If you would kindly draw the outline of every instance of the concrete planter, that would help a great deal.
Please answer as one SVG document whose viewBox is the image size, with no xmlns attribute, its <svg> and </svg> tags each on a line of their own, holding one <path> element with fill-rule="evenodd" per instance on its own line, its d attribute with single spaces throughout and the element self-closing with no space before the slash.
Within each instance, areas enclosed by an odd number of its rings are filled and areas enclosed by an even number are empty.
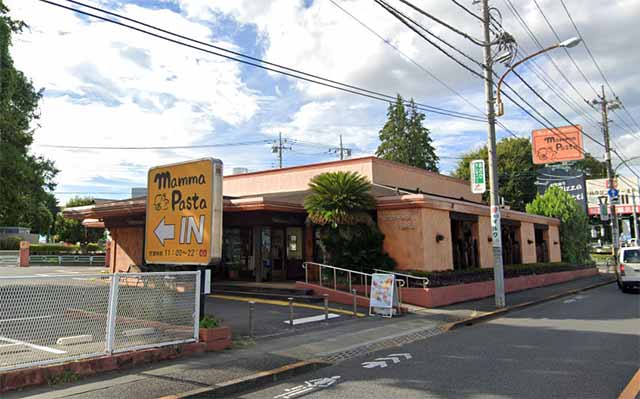
<svg viewBox="0 0 640 399">
<path fill-rule="evenodd" d="M 447 286 L 443 287 L 430 288 L 426 291 L 420 288 L 402 288 L 402 302 L 430 308 L 489 297 L 494 295 L 494 281 L 479 282 Z M 597 268 L 591 268 L 578 270 L 523 276 L 505 279 L 505 292 L 514 292 L 544 286 L 556 284 L 580 278 L 592 276 L 598 274 Z"/>
<path fill-rule="evenodd" d="M 231 331 L 229 327 L 222 326 L 224 327 L 206 328 L 200 328 L 199 332 L 200 342 L 210 342 L 223 339 L 231 339 Z"/>
<path fill-rule="evenodd" d="M 199 328 L 199 338 L 200 342 L 205 343 L 208 351 L 213 351 L 222 350 L 230 347 L 232 343 L 231 336 L 231 328 L 222 326 L 224 327 L 208 328 Z"/>
</svg>

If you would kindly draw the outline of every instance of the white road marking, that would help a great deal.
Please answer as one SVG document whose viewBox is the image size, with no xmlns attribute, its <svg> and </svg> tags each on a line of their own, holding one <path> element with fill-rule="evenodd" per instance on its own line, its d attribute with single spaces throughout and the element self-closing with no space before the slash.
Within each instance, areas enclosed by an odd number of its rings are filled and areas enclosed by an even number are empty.
<svg viewBox="0 0 640 399">
<path fill-rule="evenodd" d="M 385 357 L 377 358 L 373 361 L 367 362 L 362 363 L 362 367 L 367 369 L 376 368 L 384 368 L 388 367 L 387 361 L 391 361 L 395 364 L 400 363 L 401 357 L 404 357 L 405 360 L 408 360 L 412 358 L 412 355 L 408 353 L 397 353 L 395 354 L 390 354 Z"/>
<path fill-rule="evenodd" d="M 307 323 L 321 321 L 325 320 L 325 314 L 321 315 L 307 317 L 296 319 L 293 320 L 293 326 Z M 329 319 L 340 317 L 340 315 L 332 313 L 329 313 L 328 316 Z M 285 320 L 284 323 L 289 324 L 289 320 Z"/>
<path fill-rule="evenodd" d="M 59 269 L 54 271 L 62 273 L 77 274 L 81 274 L 81 272 L 75 271 L 71 271 Z"/>
<path fill-rule="evenodd" d="M 55 354 L 64 354 L 68 352 L 61 350 L 44 346 L 37 345 L 22 341 L 18 340 L 16 340 L 4 337 L 0 337 L 0 340 L 11 343 L 24 345 L 30 348 L 47 352 Z"/>
<path fill-rule="evenodd" d="M 315 379 L 313 380 L 305 381 L 305 383 L 291 388 L 285 389 L 285 393 L 275 396 L 274 399 L 290 399 L 307 393 L 314 390 L 319 389 L 327 388 L 331 386 L 336 384 L 341 377 L 339 376 L 334 376 L 332 377 Z"/>
</svg>

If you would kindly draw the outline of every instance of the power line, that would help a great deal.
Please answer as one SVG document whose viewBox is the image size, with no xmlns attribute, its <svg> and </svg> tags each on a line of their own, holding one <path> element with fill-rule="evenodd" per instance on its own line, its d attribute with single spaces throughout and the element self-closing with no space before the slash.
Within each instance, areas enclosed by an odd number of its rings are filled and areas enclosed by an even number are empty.
<svg viewBox="0 0 640 399">
<path fill-rule="evenodd" d="M 570 53 L 568 49 L 563 47 L 565 52 L 575 67 L 592 90 L 597 94 L 597 90 L 593 86 L 582 70 L 576 62 Z M 537 0 L 533 0 L 536 7 L 543 17 L 547 25 L 550 29 L 558 41 L 558 42 L 562 42 L 562 40 L 542 9 L 539 4 Z"/>
<path fill-rule="evenodd" d="M 595 58 L 587 44 L 586 40 L 585 40 L 573 19 L 573 18 L 566 5 L 564 0 L 560 0 L 561 4 L 567 15 L 571 23 L 582 42 L 588 54 L 605 82 L 609 89 L 616 98 L 617 96 L 614 90 L 606 76 L 598 63 Z M 623 104 L 622 105 L 623 109 L 634 123 L 639 130 L 640 126 L 633 116 L 629 112 Z"/>
<path fill-rule="evenodd" d="M 418 7 L 406 0 L 398 0 L 402 3 L 408 6 L 421 14 L 434 21 L 442 25 L 461 36 L 475 44 L 479 46 L 484 46 L 484 43 L 481 41 L 472 37 L 459 29 L 454 27 L 450 24 L 440 19 Z"/>
<path fill-rule="evenodd" d="M 230 60 L 260 68 L 294 78 L 377 100 L 390 103 L 395 101 L 397 97 L 333 80 L 247 55 L 204 42 L 139 21 L 113 12 L 72 0 L 65 0 L 71 3 L 107 14 L 185 40 L 248 59 L 249 61 L 206 49 L 133 26 L 124 23 L 119 21 L 67 6 L 48 0 L 39 0 L 42 2 L 101 20 L 180 45 Z M 478 121 L 487 120 L 476 116 L 442 108 L 419 103 L 416 103 L 417 109 L 456 118 Z"/>
<path fill-rule="evenodd" d="M 529 26 L 510 0 L 503 0 L 513 14 L 521 23 L 527 33 L 528 33 L 530 37 L 539 48 L 539 49 L 543 49 L 543 47 Z M 545 55 L 551 62 L 560 75 L 569 85 L 583 101 L 587 101 L 586 99 L 580 92 L 557 64 L 553 58 L 549 53 L 545 53 Z"/>
<path fill-rule="evenodd" d="M 87 146 L 65 145 L 39 144 L 34 144 L 34 145 L 47 148 L 68 149 L 104 150 L 160 150 L 183 149 L 208 148 L 221 147 L 228 147 L 263 144 L 272 143 L 274 140 L 261 140 L 257 141 L 253 141 L 233 143 L 208 144 L 184 146 L 142 146 L 138 147 L 134 146 Z"/>
<path fill-rule="evenodd" d="M 413 25 L 419 26 L 419 24 L 382 0 L 375 0 L 377 4 L 378 4 L 421 37 L 438 49 L 449 58 L 453 60 L 461 66 L 474 74 L 474 76 L 478 77 L 484 80 L 484 76 L 483 76 L 454 57 L 445 50 L 431 41 L 418 31 Z M 509 100 L 515 104 L 528 115 L 549 130 L 555 135 L 561 138 L 567 138 L 566 135 L 561 132 L 545 117 L 525 100 L 512 88 L 508 84 L 504 84 L 512 91 L 533 110 L 552 126 L 552 128 L 534 116 L 527 110 L 508 95 L 505 95 Z M 583 153 L 585 152 L 583 148 L 567 140 L 569 144 Z M 512 134 L 514 137 L 518 137 L 516 135 Z"/>
<path fill-rule="evenodd" d="M 462 94 L 438 77 L 431 71 L 416 61 L 400 49 L 400 48 L 389 41 L 360 19 L 340 5 L 334 0 L 328 0 L 333 4 L 363 27 L 397 52 L 403 57 L 410 62 L 423 71 L 433 79 L 460 98 L 466 103 L 478 111 L 484 116 L 483 111 L 475 104 L 462 95 Z M 508 131 L 511 135 L 516 136 L 509 128 L 499 121 L 498 125 L 506 131 Z"/>
</svg>

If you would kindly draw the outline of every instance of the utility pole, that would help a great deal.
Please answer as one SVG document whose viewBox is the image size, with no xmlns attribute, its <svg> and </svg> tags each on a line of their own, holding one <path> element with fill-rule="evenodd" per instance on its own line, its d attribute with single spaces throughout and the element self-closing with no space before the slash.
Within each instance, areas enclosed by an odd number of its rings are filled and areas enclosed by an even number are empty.
<svg viewBox="0 0 640 399">
<path fill-rule="evenodd" d="M 605 148 L 605 161 L 607 165 L 607 176 L 609 189 L 615 189 L 615 179 L 616 177 L 612 166 L 610 145 L 609 128 L 608 111 L 621 107 L 618 100 L 607 100 L 603 84 L 600 89 L 602 93 L 599 98 L 591 101 L 592 105 L 601 105 L 602 124 Z M 611 213 L 612 249 L 612 253 L 614 258 L 614 262 L 617 262 L 619 245 L 619 230 L 617 213 L 613 198 L 609 198 Z"/>
<path fill-rule="evenodd" d="M 344 160 L 346 153 L 346 157 L 350 157 L 351 155 L 351 151 L 353 151 L 349 148 L 344 147 L 342 138 L 342 134 L 339 135 L 340 141 L 339 147 L 332 147 L 329 151 L 329 153 L 334 153 L 338 154 L 339 153 L 340 160 Z"/>
<path fill-rule="evenodd" d="M 637 216 L 636 203 L 635 188 L 632 187 L 632 194 L 631 192 L 632 198 L 633 213 L 634 229 L 634 236 L 636 240 L 636 246 L 638 243 L 638 237 L 639 239 L 638 232 L 638 221 Z"/>
<path fill-rule="evenodd" d="M 286 137 L 283 141 L 281 132 L 280 134 L 279 132 L 279 138 L 278 143 L 273 145 L 272 149 L 272 153 L 277 153 L 279 165 L 279 169 L 283 167 L 283 150 L 287 149 L 291 149 L 291 146 L 286 146 L 283 144 L 287 142 L 287 141 Z"/>
<path fill-rule="evenodd" d="M 495 304 L 497 308 L 502 308 L 506 306 L 504 284 L 504 279 L 501 234 L 501 220 L 499 202 L 499 186 L 497 172 L 497 163 L 495 117 L 493 83 L 493 74 L 491 48 L 490 16 L 488 0 L 482 0 L 482 12 L 483 32 L 484 46 L 483 44 L 486 109 L 488 121 L 488 162 L 490 189 L 490 212 L 491 220 L 493 261 L 495 290 Z"/>
</svg>

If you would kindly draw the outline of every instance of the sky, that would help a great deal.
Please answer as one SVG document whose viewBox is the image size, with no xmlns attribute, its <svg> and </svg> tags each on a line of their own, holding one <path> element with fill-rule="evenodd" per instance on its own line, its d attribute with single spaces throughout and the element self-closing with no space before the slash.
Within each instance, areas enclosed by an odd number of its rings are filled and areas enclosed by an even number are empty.
<svg viewBox="0 0 640 399">
<path fill-rule="evenodd" d="M 92 196 L 98 198 L 128 198 L 132 187 L 145 187 L 148 167 L 203 157 L 221 158 L 227 174 L 239 167 L 254 171 L 278 167 L 272 148 L 280 133 L 286 140 L 282 165 L 290 166 L 338 159 L 339 135 L 354 157 L 375 154 L 379 133 L 386 119 L 387 103 L 296 79 L 160 39 L 34 0 L 4 0 L 13 18 L 25 21 L 30 28 L 13 38 L 12 54 L 16 66 L 33 80 L 35 87 L 45 89 L 31 152 L 52 159 L 59 169 L 55 194 L 62 205 L 72 196 Z M 86 0 L 87 3 L 206 43 L 330 79 L 394 96 L 398 93 L 423 104 L 481 117 L 485 104 L 483 83 L 406 27 L 372 0 Z M 636 37 L 640 37 L 640 0 L 563 0 L 598 65 L 592 61 L 583 43 L 567 52 L 560 48 L 518 68 L 518 72 L 557 110 L 602 143 L 599 112 L 586 105 L 603 83 L 608 97 L 614 95 L 598 71 L 598 66 L 635 121 L 623 110 L 613 111 L 611 129 L 613 145 L 629 159 L 640 155 L 640 81 L 637 71 L 640 59 Z M 491 5 L 500 11 L 503 28 L 517 40 L 519 54 L 525 55 L 539 49 L 522 23 L 544 47 L 578 34 L 559 0 L 492 0 Z M 459 155 L 486 143 L 486 123 L 426 112 L 425 126 L 430 129 L 443 174 L 453 171 Z M 481 37 L 481 22 L 449 0 L 413 0 L 414 4 L 472 36 Z M 475 60 L 481 60 L 482 49 L 460 35 L 401 4 L 398 0 L 387 0 L 432 32 Z M 506 101 L 505 114 L 499 120 L 511 131 L 498 127 L 498 137 L 530 136 L 532 130 L 545 127 Z M 569 124 L 512 75 L 506 79 L 525 100 L 557 127 Z M 126 150 L 53 148 L 49 146 L 158 147 L 221 145 L 204 148 Z M 585 137 L 585 149 L 602 160 L 603 146 Z M 470 0 L 458 0 L 478 15 L 480 7 Z M 64 0 L 51 0 L 67 6 L 80 8 Z M 496 66 L 499 75 L 505 67 Z"/>
</svg>

